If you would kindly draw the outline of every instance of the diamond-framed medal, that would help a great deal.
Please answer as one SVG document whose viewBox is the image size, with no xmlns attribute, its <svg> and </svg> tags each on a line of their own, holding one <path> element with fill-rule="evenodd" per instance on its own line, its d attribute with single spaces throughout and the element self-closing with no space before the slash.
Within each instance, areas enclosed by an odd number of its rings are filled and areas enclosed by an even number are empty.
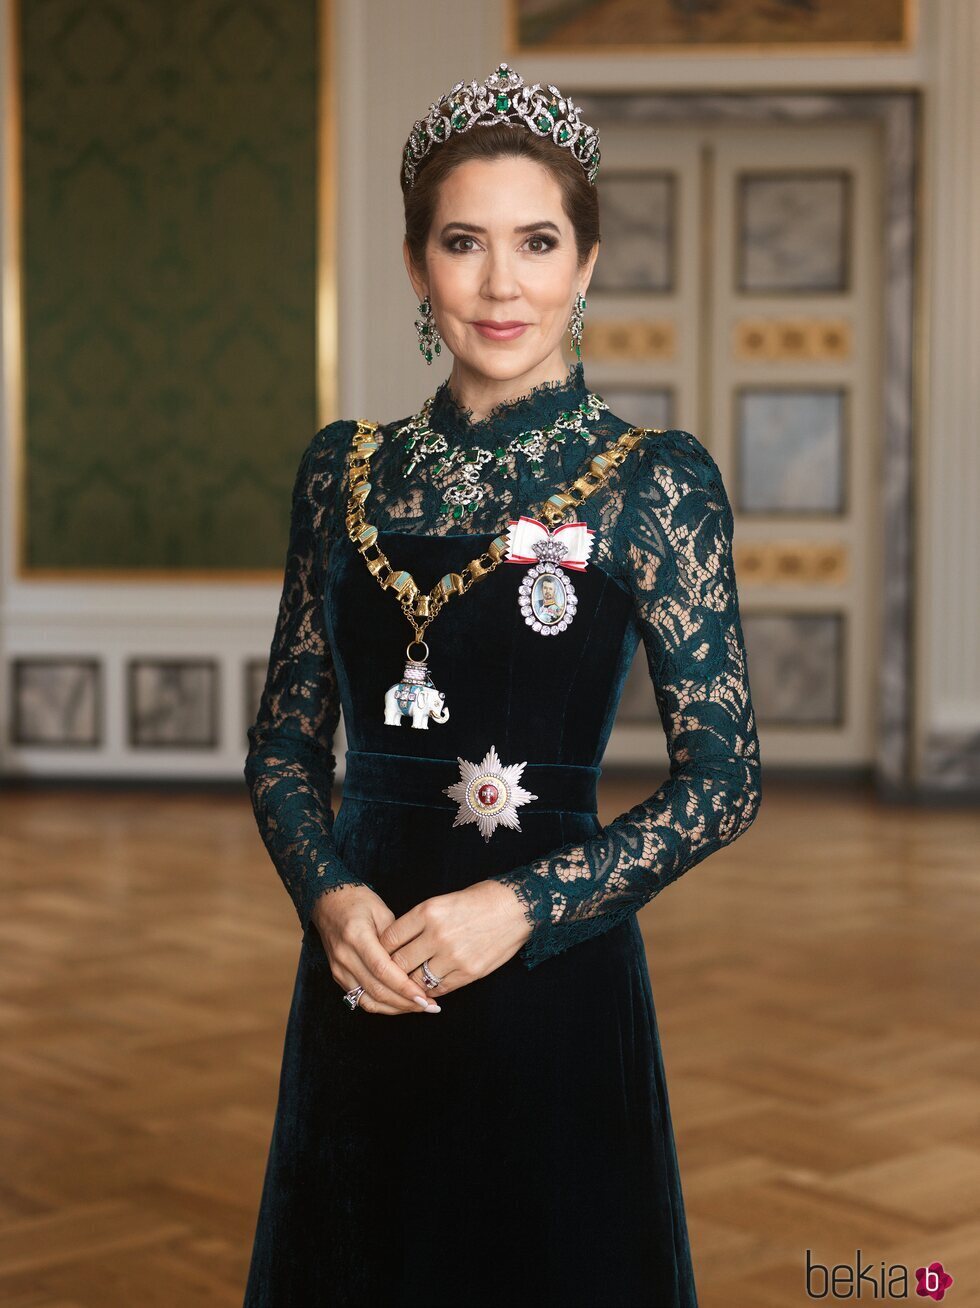
<svg viewBox="0 0 980 1308">
<path fill-rule="evenodd" d="M 574 617 L 577 607 L 577 596 L 570 578 L 557 564 L 544 562 L 530 568 L 521 582 L 519 589 L 519 606 L 527 624 L 534 631 L 543 635 L 556 635 L 567 629 Z"/>
<path fill-rule="evenodd" d="M 518 605 L 526 623 L 534 632 L 545 636 L 557 635 L 566 630 L 574 618 L 579 603 L 575 589 L 566 569 L 585 570 L 594 543 L 595 531 L 581 521 L 562 524 L 553 530 L 542 521 L 524 515 L 510 521 L 506 562 L 522 565 L 531 564 L 518 589 Z"/>
</svg>

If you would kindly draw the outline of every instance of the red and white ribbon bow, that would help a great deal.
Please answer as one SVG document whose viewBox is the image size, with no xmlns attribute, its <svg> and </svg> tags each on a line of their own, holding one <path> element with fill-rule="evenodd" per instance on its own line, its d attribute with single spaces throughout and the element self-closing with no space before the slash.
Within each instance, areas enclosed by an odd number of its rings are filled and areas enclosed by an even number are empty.
<svg viewBox="0 0 980 1308">
<path fill-rule="evenodd" d="M 560 560 L 559 567 L 580 570 L 584 570 L 592 549 L 595 532 L 583 522 L 563 523 L 552 532 L 544 522 L 524 515 L 516 520 L 509 520 L 508 551 L 504 561 L 520 564 L 536 564 L 540 558 L 533 552 L 532 545 L 541 540 L 551 538 L 558 540 L 566 547 L 567 552 Z"/>
</svg>

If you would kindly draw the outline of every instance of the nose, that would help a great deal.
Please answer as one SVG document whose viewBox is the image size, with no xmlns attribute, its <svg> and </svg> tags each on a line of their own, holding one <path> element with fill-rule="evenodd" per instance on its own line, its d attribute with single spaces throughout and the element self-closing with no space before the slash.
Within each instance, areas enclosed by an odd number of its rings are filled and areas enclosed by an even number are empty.
<svg viewBox="0 0 980 1308">
<path fill-rule="evenodd" d="M 486 262 L 486 272 L 484 286 L 484 293 L 488 299 L 503 300 L 513 298 L 520 294 L 520 286 L 508 253 L 499 251 L 491 251 Z"/>
</svg>

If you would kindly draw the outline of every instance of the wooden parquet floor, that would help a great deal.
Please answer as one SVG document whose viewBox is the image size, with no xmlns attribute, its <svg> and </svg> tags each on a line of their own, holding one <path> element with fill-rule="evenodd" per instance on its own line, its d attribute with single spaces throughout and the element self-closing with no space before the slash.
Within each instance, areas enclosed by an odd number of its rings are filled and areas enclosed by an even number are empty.
<svg viewBox="0 0 980 1308">
<path fill-rule="evenodd" d="M 910 1302 L 917 1302 L 913 1269 L 937 1259 L 954 1276 L 950 1305 L 980 1304 L 980 811 L 881 805 L 868 790 L 768 781 L 760 819 L 743 839 L 695 868 L 642 911 L 702 1308 L 776 1308 L 807 1303 L 805 1261 L 865 1267 L 880 1278 L 882 1265 L 910 1268 Z M 274 1107 L 282 1042 L 299 941 L 294 912 L 260 842 L 244 794 L 10 789 L 0 796 L 0 1300 L 4 1308 L 240 1308 Z M 606 778 L 601 817 L 607 821 L 649 792 L 649 781 Z"/>
</svg>

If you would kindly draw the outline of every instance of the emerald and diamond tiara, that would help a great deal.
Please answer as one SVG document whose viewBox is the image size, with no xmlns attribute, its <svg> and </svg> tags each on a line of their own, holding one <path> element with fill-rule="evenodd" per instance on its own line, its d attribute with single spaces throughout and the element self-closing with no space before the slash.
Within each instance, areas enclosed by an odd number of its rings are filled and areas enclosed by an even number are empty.
<svg viewBox="0 0 980 1308">
<path fill-rule="evenodd" d="M 539 82 L 526 87 L 522 77 L 504 62 L 482 84 L 473 81 L 467 86 L 461 81 L 431 106 L 426 118 L 416 121 L 403 151 L 403 178 L 408 189 L 413 186 L 419 164 L 435 146 L 443 143 L 453 134 L 467 131 L 474 127 L 505 123 L 509 125 L 524 124 L 540 137 L 548 136 L 558 145 L 569 149 L 585 170 L 594 185 L 600 162 L 599 132 L 581 120 L 577 107 L 552 84 L 544 90 Z"/>
</svg>

